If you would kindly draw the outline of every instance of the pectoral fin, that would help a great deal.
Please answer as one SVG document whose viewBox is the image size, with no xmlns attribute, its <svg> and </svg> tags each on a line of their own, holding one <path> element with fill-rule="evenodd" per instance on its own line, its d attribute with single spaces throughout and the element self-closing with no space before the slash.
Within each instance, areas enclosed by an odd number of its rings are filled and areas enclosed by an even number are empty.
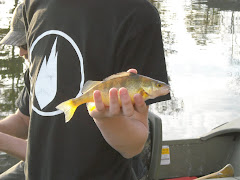
<svg viewBox="0 0 240 180">
<path fill-rule="evenodd" d="M 143 98 L 146 99 L 150 96 L 149 95 L 142 87 L 138 92 L 141 96 L 142 95 Z"/>
<path fill-rule="evenodd" d="M 96 109 L 95 103 L 94 102 L 90 102 L 86 104 L 87 106 L 88 111 L 90 112 Z"/>
</svg>

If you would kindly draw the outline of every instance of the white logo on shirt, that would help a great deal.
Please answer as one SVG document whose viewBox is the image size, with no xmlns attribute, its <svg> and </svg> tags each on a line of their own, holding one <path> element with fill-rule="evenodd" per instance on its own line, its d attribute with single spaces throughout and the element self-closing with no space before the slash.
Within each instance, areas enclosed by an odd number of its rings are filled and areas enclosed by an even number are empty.
<svg viewBox="0 0 240 180">
<path fill-rule="evenodd" d="M 45 56 L 40 69 L 38 75 L 35 85 L 35 95 L 39 105 L 41 109 L 39 109 L 32 104 L 32 109 L 38 114 L 42 116 L 54 116 L 62 113 L 62 111 L 58 110 L 56 110 L 48 112 L 41 110 L 53 101 L 57 93 L 57 63 L 58 59 L 57 44 L 57 38 L 56 38 L 51 50 L 48 60 L 47 59 L 45 54 Z M 46 36 L 51 35 L 57 35 L 62 37 L 68 41 L 71 44 L 75 51 L 79 59 L 80 63 L 80 72 L 81 80 L 80 85 L 79 83 L 80 88 L 79 92 L 76 97 L 80 96 L 83 93 L 81 93 L 84 82 L 85 77 L 84 75 L 83 58 L 81 53 L 77 45 L 73 40 L 73 39 L 63 32 L 56 30 L 49 30 L 40 35 L 33 43 L 31 46 L 29 53 L 29 59 L 31 60 L 30 67 L 30 71 L 31 73 L 32 65 L 32 53 L 36 45 L 40 40 Z M 33 94 L 34 93 L 30 92 L 31 102 L 32 102 Z M 31 74 L 30 76 L 30 81 L 32 81 Z M 33 91 L 33 89 L 31 86 L 31 91 Z M 33 83 L 31 83 L 32 87 Z"/>
<path fill-rule="evenodd" d="M 38 74 L 37 80 L 35 86 L 35 95 L 38 101 L 40 108 L 42 109 L 48 105 L 55 97 L 57 90 L 57 57 L 58 53 L 56 51 L 57 37 L 52 47 L 52 49 L 47 62 L 46 59 L 46 55 L 45 57 L 42 64 L 41 68 Z"/>
</svg>

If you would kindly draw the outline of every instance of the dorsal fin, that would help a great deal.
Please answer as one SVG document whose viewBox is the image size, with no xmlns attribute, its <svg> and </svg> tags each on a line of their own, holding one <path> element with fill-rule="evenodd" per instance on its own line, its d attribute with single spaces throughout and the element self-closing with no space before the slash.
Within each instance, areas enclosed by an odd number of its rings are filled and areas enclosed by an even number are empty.
<svg viewBox="0 0 240 180">
<path fill-rule="evenodd" d="M 93 87 L 102 82 L 103 81 L 94 81 L 90 80 L 88 81 L 84 84 L 84 85 L 82 89 L 82 93 L 85 93 L 86 92 Z"/>
<path fill-rule="evenodd" d="M 137 74 L 129 72 L 119 72 L 121 73 L 114 74 L 104 79 L 103 81 L 105 81 L 117 78 L 128 76 L 137 75 Z"/>
</svg>

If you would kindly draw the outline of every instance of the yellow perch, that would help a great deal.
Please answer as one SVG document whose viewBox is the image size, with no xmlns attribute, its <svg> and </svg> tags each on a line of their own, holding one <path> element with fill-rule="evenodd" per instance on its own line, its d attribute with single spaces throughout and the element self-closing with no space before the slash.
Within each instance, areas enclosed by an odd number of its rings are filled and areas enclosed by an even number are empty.
<svg viewBox="0 0 240 180">
<path fill-rule="evenodd" d="M 93 93 L 95 90 L 99 90 L 101 92 L 102 98 L 103 103 L 107 106 L 109 105 L 109 90 L 112 88 L 121 89 L 119 88 L 124 87 L 127 89 L 133 103 L 134 103 L 133 96 L 138 93 L 143 96 L 144 100 L 157 98 L 156 97 L 168 94 L 170 90 L 169 86 L 163 82 L 144 76 L 138 74 L 127 72 L 121 72 L 108 77 L 102 81 L 87 81 L 83 87 L 82 92 L 83 93 L 80 97 L 71 99 L 60 104 L 55 108 L 62 110 L 65 114 L 65 121 L 68 122 L 72 117 L 77 107 L 85 103 L 94 102 Z M 121 104 L 120 98 L 119 101 Z"/>
</svg>

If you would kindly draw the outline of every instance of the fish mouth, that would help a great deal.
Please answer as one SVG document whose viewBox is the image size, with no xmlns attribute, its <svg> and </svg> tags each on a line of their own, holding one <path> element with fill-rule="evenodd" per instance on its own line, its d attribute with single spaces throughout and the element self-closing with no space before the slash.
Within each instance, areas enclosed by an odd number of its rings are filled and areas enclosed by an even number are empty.
<svg viewBox="0 0 240 180">
<path fill-rule="evenodd" d="M 167 85 L 162 87 L 156 91 L 152 93 L 151 92 L 151 96 L 149 93 L 150 98 L 153 99 L 157 97 L 166 95 L 170 93 L 170 87 Z"/>
<path fill-rule="evenodd" d="M 168 95 L 166 94 L 170 93 L 171 88 L 169 87 L 171 86 L 167 85 L 163 87 L 162 91 L 164 95 Z"/>
<path fill-rule="evenodd" d="M 166 89 L 167 90 L 170 92 L 171 89 L 170 86 L 167 86 Z"/>
</svg>

